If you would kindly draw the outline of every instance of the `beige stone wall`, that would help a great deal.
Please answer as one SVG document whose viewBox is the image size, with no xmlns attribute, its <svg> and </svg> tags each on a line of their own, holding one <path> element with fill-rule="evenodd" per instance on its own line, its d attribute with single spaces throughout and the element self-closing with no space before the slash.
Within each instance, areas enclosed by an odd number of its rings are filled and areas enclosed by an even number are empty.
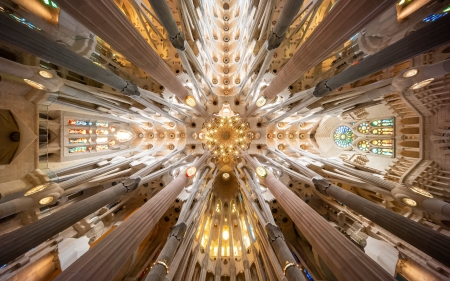
<svg viewBox="0 0 450 281">
<path fill-rule="evenodd" d="M 0 109 L 8 109 L 15 113 L 27 127 L 37 135 L 36 125 L 37 119 L 35 105 L 26 99 L 25 96 L 32 88 L 24 83 L 14 81 L 7 79 L 1 73 L 2 78 L 0 82 Z M 37 155 L 36 151 L 37 147 L 37 143 L 33 143 L 24 150 L 20 156 L 15 159 L 12 163 L 8 165 L 0 166 L 0 183 L 15 180 L 24 177 L 27 173 L 32 172 L 35 168 L 35 164 Z"/>
</svg>

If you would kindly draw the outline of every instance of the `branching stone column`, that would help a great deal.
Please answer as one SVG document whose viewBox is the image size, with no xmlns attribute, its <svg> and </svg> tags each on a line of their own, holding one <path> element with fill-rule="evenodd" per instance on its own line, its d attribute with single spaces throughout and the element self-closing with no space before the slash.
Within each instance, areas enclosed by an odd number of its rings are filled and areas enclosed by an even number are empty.
<svg viewBox="0 0 450 281">
<path fill-rule="evenodd" d="M 139 90 L 144 91 L 131 82 L 127 81 L 108 70 L 94 64 L 89 60 L 75 53 L 47 37 L 43 34 L 32 30 L 24 25 L 3 14 L 0 17 L 0 24 L 3 28 L 0 31 L 0 40 L 8 43 L 25 50 L 39 57 L 56 64 L 66 67 L 71 70 L 116 89 L 133 99 L 141 103 L 167 118 L 177 122 L 178 120 L 149 102 L 141 98 L 141 94 Z M 32 80 L 43 84 L 49 90 L 53 92 L 57 91 L 55 87 L 49 87 L 49 80 L 55 79 L 56 75 L 51 79 L 45 79 L 40 76 L 35 75 Z M 70 94 L 82 95 L 79 91 L 76 93 L 68 87 L 62 87 Z M 178 82 L 185 91 L 187 91 L 172 73 L 174 81 L 172 83 Z M 89 96 L 91 101 L 94 102 L 91 95 L 86 94 L 81 98 L 86 98 Z M 178 98 L 185 100 L 187 92 Z M 165 67 L 170 71 L 163 61 L 161 68 Z M 143 115 L 139 118 L 147 119 Z M 160 74 L 164 73 L 162 68 Z M 17 73 L 19 77 L 24 76 Z M 95 101 L 100 101 L 95 97 Z M 158 59 L 161 60 L 158 55 Z M 56 102 L 61 103 L 61 101 Z"/>
<path fill-rule="evenodd" d="M 189 96 L 189 92 L 178 79 L 166 64 L 152 48 L 145 39 L 116 5 L 114 1 L 106 0 L 93 1 L 85 0 L 74 2 L 70 0 L 60 0 L 58 5 L 86 27 L 111 45 L 117 51 L 127 58 L 130 62 L 139 67 L 177 97 L 183 104 Z"/>
<path fill-rule="evenodd" d="M 251 157 L 243 151 L 242 155 L 257 172 L 257 174 L 265 184 L 295 224 L 313 247 L 338 280 L 353 280 L 357 281 L 370 279 L 371 280 L 394 280 L 394 278 L 344 236 L 325 220 L 301 199 L 297 196 L 275 177 L 271 172 L 267 170 Z"/>
<path fill-rule="evenodd" d="M 284 5 L 284 6 L 276 23 L 264 46 L 266 50 L 264 50 L 265 57 L 258 74 L 252 86 L 247 95 L 256 90 L 260 83 L 263 76 L 266 72 L 270 65 L 272 61 L 275 50 L 280 46 L 284 39 L 286 34 L 287 29 L 290 27 L 294 18 L 302 6 L 304 1 L 302 0 L 287 0 Z M 241 87 L 241 92 L 244 87 L 244 82 Z M 250 77 L 248 73 L 246 77 Z"/>
<path fill-rule="evenodd" d="M 322 178 L 315 177 L 313 180 L 316 189 L 324 195 L 329 196 L 338 201 L 395 235 L 432 257 L 446 266 L 450 266 L 450 237 L 442 234 L 383 207 L 333 184 Z"/>
<path fill-rule="evenodd" d="M 197 90 L 206 98 L 201 87 L 196 79 L 188 60 L 185 46 L 189 44 L 186 42 L 184 34 L 180 31 L 176 23 L 172 13 L 166 1 L 167 0 L 149 0 L 153 9 L 158 17 L 161 23 L 164 27 L 168 33 L 171 44 L 176 48 L 183 66 L 186 70 L 190 78 L 194 84 Z M 198 102 L 195 106 L 195 109 L 204 116 L 207 116 L 208 114 L 202 106 Z"/>
<path fill-rule="evenodd" d="M 191 223 L 188 219 L 187 212 L 190 208 L 193 200 L 199 188 L 202 184 L 205 177 L 209 171 L 209 166 L 199 178 L 196 182 L 192 192 L 188 199 L 184 205 L 179 217 L 177 224 L 173 228 L 168 238 L 166 243 L 160 253 L 145 280 L 148 281 L 154 281 L 158 280 L 162 281 L 169 272 L 169 267 L 182 240 L 185 234 L 188 227 Z"/>
<path fill-rule="evenodd" d="M 265 97 L 265 99 L 270 100 L 277 96 L 279 93 L 288 87 L 315 65 L 319 63 L 329 54 L 335 50 L 352 36 L 358 32 L 371 21 L 381 14 L 388 8 L 395 4 L 396 0 L 365 0 L 356 2 L 351 0 L 340 0 L 326 16 L 323 20 L 282 69 L 271 83 L 260 95 Z M 254 102 L 248 109 L 247 116 L 253 114 L 258 108 Z"/>
<path fill-rule="evenodd" d="M 167 209 L 186 185 L 189 179 L 183 170 L 177 177 L 153 197 L 131 216 L 127 220 L 122 223 L 110 234 L 93 248 L 81 257 L 54 280 L 74 281 L 86 280 L 112 280 L 121 268 L 126 260 L 133 255 L 133 254 Z M 205 161 L 209 157 L 209 153 L 206 153 L 192 165 L 198 169 Z"/>
<path fill-rule="evenodd" d="M 260 190 L 261 189 L 254 184 L 256 184 L 253 180 L 250 175 L 244 167 L 244 171 L 247 177 L 247 181 L 252 188 L 252 192 L 256 193 L 265 214 L 269 221 L 268 223 L 261 221 L 260 222 L 265 228 L 268 240 L 275 253 L 284 274 L 289 281 L 293 280 L 298 281 L 305 281 L 303 274 L 300 269 L 296 266 L 296 262 L 291 252 L 287 246 L 283 235 L 281 231 L 277 225 L 276 225 L 267 203 L 263 200 Z M 252 205 L 248 204 L 250 208 L 251 208 L 257 213 L 256 207 Z M 246 193 L 247 200 L 251 200 L 250 196 Z M 241 185 L 241 189 L 245 191 L 245 187 Z"/>
<path fill-rule="evenodd" d="M 96 194 L 88 198 L 73 204 L 39 220 L 6 234 L 2 235 L 0 241 L 0 263 L 4 264 L 9 262 L 16 258 L 72 225 L 106 205 L 116 200 L 122 195 L 135 188 L 139 185 L 139 180 L 132 180 L 117 185 Z"/>
<path fill-rule="evenodd" d="M 450 30 L 450 17 L 444 17 L 431 23 L 387 47 L 377 53 L 366 58 L 361 62 L 353 66 L 331 78 L 318 83 L 314 92 L 314 97 L 323 97 L 331 93 L 336 89 L 389 67 L 422 53 L 430 49 L 450 41 L 450 32 L 442 32 L 442 30 Z"/>
</svg>

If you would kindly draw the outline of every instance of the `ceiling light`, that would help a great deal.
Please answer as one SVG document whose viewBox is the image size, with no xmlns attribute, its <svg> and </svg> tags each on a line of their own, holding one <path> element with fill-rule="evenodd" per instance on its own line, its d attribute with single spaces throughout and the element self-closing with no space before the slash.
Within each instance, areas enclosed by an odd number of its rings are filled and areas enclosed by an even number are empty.
<svg viewBox="0 0 450 281">
<path fill-rule="evenodd" d="M 45 205 L 50 203 L 55 199 L 51 196 L 48 196 L 43 198 L 38 202 L 42 205 Z"/>
<path fill-rule="evenodd" d="M 190 178 L 194 176 L 196 174 L 197 170 L 198 169 L 194 166 L 189 167 L 186 171 L 186 177 Z"/>
<path fill-rule="evenodd" d="M 25 193 L 24 196 L 28 196 L 34 194 L 43 190 L 46 188 L 47 188 L 48 184 L 42 184 L 44 185 L 39 185 L 35 187 L 32 188 Z"/>
<path fill-rule="evenodd" d="M 196 102 L 195 98 L 191 96 L 187 96 L 185 99 L 185 103 L 189 106 L 191 107 L 195 107 L 196 106 Z"/>
<path fill-rule="evenodd" d="M 224 180 L 228 180 L 230 176 L 229 173 L 224 173 L 223 172 L 222 177 Z"/>
<path fill-rule="evenodd" d="M 50 79 L 54 77 L 53 74 L 45 70 L 41 70 L 40 72 L 39 70 L 39 75 L 45 78 Z"/>
<path fill-rule="evenodd" d="M 427 79 L 420 82 L 416 83 L 410 87 L 410 90 L 416 90 L 426 86 L 432 82 L 433 80 L 434 82 L 434 78 L 429 78 L 431 79 Z"/>
<path fill-rule="evenodd" d="M 264 167 L 260 166 L 261 167 L 257 167 L 256 170 L 256 174 L 261 178 L 266 178 L 268 174 L 266 169 Z"/>
<path fill-rule="evenodd" d="M 24 82 L 31 86 L 31 87 L 35 88 L 39 90 L 45 90 L 46 88 L 45 86 L 41 84 L 34 81 L 28 79 L 24 79 Z"/>
<path fill-rule="evenodd" d="M 413 207 L 417 206 L 417 202 L 414 200 L 410 198 L 404 197 L 403 199 L 402 197 L 402 202 L 407 205 L 411 207 Z"/>
<path fill-rule="evenodd" d="M 256 106 L 259 107 L 261 107 L 265 105 L 267 101 L 267 100 L 265 96 L 261 96 L 257 99 L 256 104 Z"/>
<path fill-rule="evenodd" d="M 405 78 L 409 78 L 415 76 L 418 72 L 418 70 L 416 69 L 413 69 L 409 70 L 403 73 L 403 77 Z"/>
</svg>

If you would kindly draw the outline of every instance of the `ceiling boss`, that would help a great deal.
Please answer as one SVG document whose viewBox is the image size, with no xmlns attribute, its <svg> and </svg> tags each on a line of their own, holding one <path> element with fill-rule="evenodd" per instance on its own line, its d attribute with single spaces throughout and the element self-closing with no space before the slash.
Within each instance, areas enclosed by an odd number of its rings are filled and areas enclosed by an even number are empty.
<svg viewBox="0 0 450 281">
<path fill-rule="evenodd" d="M 251 140 L 248 136 L 250 132 L 250 124 L 241 118 L 231 110 L 229 103 L 224 103 L 222 108 L 216 116 L 203 124 L 202 133 L 200 134 L 203 141 L 204 147 L 207 150 L 211 150 L 213 157 L 226 164 L 235 158 L 238 158 L 241 150 L 248 150 Z"/>
</svg>

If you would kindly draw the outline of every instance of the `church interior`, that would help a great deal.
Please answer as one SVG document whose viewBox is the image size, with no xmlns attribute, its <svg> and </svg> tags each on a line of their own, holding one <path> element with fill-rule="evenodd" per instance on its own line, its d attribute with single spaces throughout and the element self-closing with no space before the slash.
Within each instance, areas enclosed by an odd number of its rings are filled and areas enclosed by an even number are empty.
<svg viewBox="0 0 450 281">
<path fill-rule="evenodd" d="M 427 281 L 450 280 L 450 0 L 21 0 L 0 0 L 0 281 L 355 281 L 368 280 Z"/>
</svg>

